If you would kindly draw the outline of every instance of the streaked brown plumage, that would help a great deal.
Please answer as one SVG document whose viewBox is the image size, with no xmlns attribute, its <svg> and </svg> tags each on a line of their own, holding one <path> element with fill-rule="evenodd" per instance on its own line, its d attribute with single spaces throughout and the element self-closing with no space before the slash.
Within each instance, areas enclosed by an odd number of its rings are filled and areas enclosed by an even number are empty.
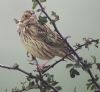
<svg viewBox="0 0 100 92">
<path fill-rule="evenodd" d="M 38 22 L 38 19 L 35 14 L 32 13 L 34 12 L 29 11 L 25 11 L 21 18 L 20 22 L 18 24 L 18 30 L 20 38 L 22 42 L 27 50 L 32 56 L 36 58 L 36 57 L 41 59 L 48 60 L 52 59 L 53 58 L 56 56 L 63 57 L 67 54 L 69 53 L 69 49 L 68 47 L 59 35 L 50 29 L 47 25 L 43 25 Z M 73 60 L 74 60 L 74 57 L 71 55 L 67 57 L 68 59 Z"/>
</svg>

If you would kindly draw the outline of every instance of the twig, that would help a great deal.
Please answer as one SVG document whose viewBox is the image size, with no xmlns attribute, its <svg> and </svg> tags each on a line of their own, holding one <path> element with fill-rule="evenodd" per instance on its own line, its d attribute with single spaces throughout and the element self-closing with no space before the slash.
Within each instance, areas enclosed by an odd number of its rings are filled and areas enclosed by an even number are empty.
<svg viewBox="0 0 100 92">
<path fill-rule="evenodd" d="M 42 76 L 41 70 L 40 71 L 39 65 L 37 59 L 34 60 L 36 61 L 37 71 L 39 73 L 39 76 L 42 80 L 43 76 Z M 43 88 L 42 88 L 43 87 L 38 85 L 39 89 L 40 89 L 40 92 L 42 92 Z M 36 80 L 36 82 L 38 81 Z M 37 83 L 37 84 L 39 84 Z M 41 84 L 40 84 L 41 85 Z"/>
<path fill-rule="evenodd" d="M 12 67 L 0 64 L 0 67 L 3 68 L 11 70 L 16 70 L 21 72 L 31 77 L 31 78 L 35 78 L 36 80 L 36 77 L 30 73 L 29 73 L 25 71 L 20 68 L 19 67 L 18 65 L 14 66 L 16 65 L 12 66 Z"/>
<path fill-rule="evenodd" d="M 33 75 L 31 74 L 33 73 L 29 73 L 24 70 L 20 68 L 19 69 L 19 65 L 15 65 L 12 67 L 7 66 L 0 64 L 0 67 L 6 69 L 12 70 L 16 70 L 23 73 L 27 75 L 31 78 L 33 78 L 39 80 L 49 87 L 55 91 L 53 92 L 58 92 L 58 90 L 52 86 L 42 78 L 41 77 L 37 77 Z"/>
</svg>

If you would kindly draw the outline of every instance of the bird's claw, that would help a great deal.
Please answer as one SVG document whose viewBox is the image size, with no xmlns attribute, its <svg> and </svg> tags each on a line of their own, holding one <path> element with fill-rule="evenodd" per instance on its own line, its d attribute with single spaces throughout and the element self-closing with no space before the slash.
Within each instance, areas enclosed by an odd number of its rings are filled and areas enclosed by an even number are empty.
<svg viewBox="0 0 100 92">
<path fill-rule="evenodd" d="M 39 65 L 37 66 L 40 71 L 43 71 L 49 67 L 51 65 L 45 66 L 45 64 L 41 64 L 43 65 Z"/>
<path fill-rule="evenodd" d="M 37 66 L 39 70 L 44 70 L 45 64 L 40 65 L 40 64 Z"/>
</svg>

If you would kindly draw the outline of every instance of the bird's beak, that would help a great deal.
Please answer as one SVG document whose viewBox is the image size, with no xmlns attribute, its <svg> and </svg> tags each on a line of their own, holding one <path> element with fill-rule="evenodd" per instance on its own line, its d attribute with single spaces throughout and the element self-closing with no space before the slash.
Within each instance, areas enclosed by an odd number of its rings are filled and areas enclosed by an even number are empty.
<svg viewBox="0 0 100 92">
<path fill-rule="evenodd" d="M 16 24 L 18 24 L 20 22 L 15 18 L 13 19 Z"/>
</svg>

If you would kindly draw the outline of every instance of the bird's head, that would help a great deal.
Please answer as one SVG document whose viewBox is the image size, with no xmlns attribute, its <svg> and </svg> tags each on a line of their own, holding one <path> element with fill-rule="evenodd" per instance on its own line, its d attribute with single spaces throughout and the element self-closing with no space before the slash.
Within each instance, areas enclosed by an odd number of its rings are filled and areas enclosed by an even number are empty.
<svg viewBox="0 0 100 92">
<path fill-rule="evenodd" d="M 36 12 L 28 10 L 24 12 L 21 18 L 21 22 L 25 21 L 26 20 L 30 19 L 30 17 L 34 17 L 35 13 Z"/>
<path fill-rule="evenodd" d="M 21 18 L 21 22 L 22 22 L 28 19 L 32 16 L 32 12 L 28 10 L 24 12 Z"/>
<path fill-rule="evenodd" d="M 24 11 L 24 13 L 22 15 L 20 20 L 18 20 L 14 18 L 14 20 L 17 25 L 18 32 L 19 31 L 23 30 L 23 28 L 28 24 L 29 22 L 29 24 L 38 22 L 37 21 L 37 17 L 34 11 L 28 10 Z"/>
</svg>

